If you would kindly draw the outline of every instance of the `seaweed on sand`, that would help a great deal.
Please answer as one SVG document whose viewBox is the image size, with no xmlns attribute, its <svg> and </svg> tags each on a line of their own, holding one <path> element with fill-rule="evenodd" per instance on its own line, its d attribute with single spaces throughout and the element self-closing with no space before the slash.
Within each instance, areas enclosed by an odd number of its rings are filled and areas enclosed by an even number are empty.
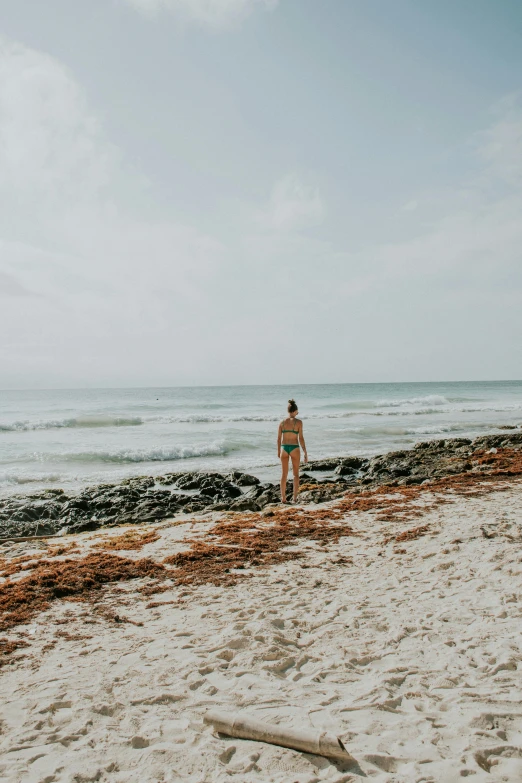
<svg viewBox="0 0 522 783">
<path fill-rule="evenodd" d="M 15 659 L 9 657 L 18 649 L 28 647 L 29 645 L 26 641 L 20 640 L 10 640 L 6 638 L 0 638 L 0 667 L 18 660 L 25 656 L 19 656 Z"/>
<path fill-rule="evenodd" d="M 92 553 L 80 559 L 68 559 L 60 561 L 40 560 L 30 575 L 12 582 L 6 582 L 0 585 L 0 631 L 6 631 L 20 624 L 28 623 L 36 614 L 49 608 L 53 601 L 63 598 L 71 598 L 78 600 L 89 598 L 105 584 L 141 578 L 148 576 L 157 577 L 165 571 L 162 565 L 149 559 L 132 560 L 107 553 Z"/>
<path fill-rule="evenodd" d="M 140 550 L 146 545 L 159 539 L 160 536 L 157 530 L 150 530 L 146 531 L 133 529 L 116 536 L 106 536 L 95 544 L 93 548 L 105 550 L 116 550 L 133 551 Z"/>
<path fill-rule="evenodd" d="M 393 541 L 401 543 L 403 542 L 415 540 L 427 534 L 430 529 L 429 525 L 421 525 L 409 530 L 403 531 L 399 534 L 386 536 L 384 540 L 384 544 L 387 544 Z"/>
<path fill-rule="evenodd" d="M 188 551 L 180 552 L 166 558 L 162 563 L 176 567 L 172 577 L 179 584 L 195 584 L 212 583 L 216 585 L 231 585 L 241 577 L 237 572 L 249 567 L 267 567 L 304 557 L 304 553 L 298 549 L 288 549 L 303 539 L 316 540 L 321 544 L 334 543 L 344 536 L 357 535 L 351 526 L 342 522 L 342 514 L 333 509 L 295 509 L 276 509 L 269 515 L 256 513 L 238 514 L 220 521 L 206 534 L 205 539 L 194 539 L 187 541 L 192 546 Z"/>
<path fill-rule="evenodd" d="M 230 513 L 217 522 L 203 537 L 194 537 L 186 542 L 188 549 L 167 557 L 161 563 L 147 558 L 135 560 L 104 552 L 91 552 L 82 558 L 53 561 L 46 559 L 29 561 L 30 555 L 13 562 L 12 574 L 32 568 L 29 575 L 0 584 L 0 631 L 26 623 L 57 599 L 94 600 L 104 584 L 149 577 L 151 581 L 140 589 L 150 595 L 168 589 L 167 584 L 189 585 L 212 584 L 226 586 L 253 572 L 245 569 L 268 567 L 304 557 L 305 552 L 297 546 L 306 539 L 325 545 L 338 542 L 341 537 L 358 535 L 346 520 L 356 512 L 376 512 L 377 521 L 396 522 L 416 518 L 459 495 L 474 497 L 511 488 L 513 478 L 522 477 L 522 451 L 500 448 L 495 451 L 478 451 L 471 455 L 472 470 L 432 480 L 428 485 L 382 486 L 375 489 L 354 489 L 345 493 L 341 499 L 327 506 L 280 508 L 263 512 Z M 409 531 L 392 535 L 396 541 L 412 540 L 425 532 L 422 525 Z M 156 530 L 140 534 L 133 540 L 137 548 L 157 539 Z M 131 548 L 128 533 L 114 538 L 115 547 Z M 4 561 L 4 576 L 10 565 Z M 100 548 L 108 549 L 108 539 Z"/>
</svg>

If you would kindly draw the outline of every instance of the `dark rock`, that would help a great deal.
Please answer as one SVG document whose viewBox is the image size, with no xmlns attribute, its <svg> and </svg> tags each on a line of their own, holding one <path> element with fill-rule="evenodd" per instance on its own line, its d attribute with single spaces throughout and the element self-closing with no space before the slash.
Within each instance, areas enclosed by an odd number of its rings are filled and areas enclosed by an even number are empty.
<svg viewBox="0 0 522 783">
<path fill-rule="evenodd" d="M 197 473 L 189 473 L 181 475 L 176 482 L 176 486 L 181 489 L 191 490 L 192 489 L 200 489 L 201 485 L 205 478 L 205 474 Z"/>
<path fill-rule="evenodd" d="M 195 495 L 184 494 L 172 493 L 171 498 L 170 504 L 175 504 L 183 507 L 194 501 Z"/>
<path fill-rule="evenodd" d="M 172 494 L 169 490 L 150 489 L 145 492 L 144 497 L 159 502 L 163 501 L 170 498 Z"/>
<path fill-rule="evenodd" d="M 234 471 L 225 477 L 228 481 L 238 486 L 249 486 L 256 485 L 260 484 L 260 480 L 256 477 L 249 474 L 243 473 L 239 471 Z"/>
<path fill-rule="evenodd" d="M 364 465 L 368 463 L 369 460 L 354 456 L 349 457 L 344 457 L 339 460 L 339 467 L 351 468 L 357 470 L 361 469 Z"/>
<path fill-rule="evenodd" d="M 163 485 L 175 485 L 180 478 L 185 474 L 181 473 L 170 473 L 162 476 L 156 476 L 155 479 L 156 483 Z"/>
<path fill-rule="evenodd" d="M 210 505 L 206 507 L 206 510 L 211 511 L 225 511 L 230 509 L 234 501 L 230 500 L 219 500 L 214 502 Z"/>
<path fill-rule="evenodd" d="M 192 513 L 196 513 L 201 511 L 206 510 L 205 504 L 197 501 L 193 501 L 185 506 L 183 510 L 186 514 Z"/>
<path fill-rule="evenodd" d="M 334 475 L 341 476 L 356 475 L 358 471 L 354 468 L 350 466 L 340 463 L 334 471 Z"/>
<path fill-rule="evenodd" d="M 330 471 L 334 471 L 340 462 L 341 458 L 332 458 L 328 459 L 316 460 L 303 464 L 302 467 L 303 469 L 311 471 L 322 471 L 326 472 Z"/>
<path fill-rule="evenodd" d="M 411 471 L 411 467 L 407 464 L 402 464 L 392 463 L 388 468 L 390 474 L 394 477 L 401 477 L 408 476 Z"/>
<path fill-rule="evenodd" d="M 261 485 L 261 491 L 255 499 L 260 509 L 271 503 L 276 503 L 280 501 L 280 490 L 279 486 L 269 484 Z M 291 494 L 292 488 L 291 482 L 288 482 L 287 487 L 287 493 L 289 497 Z"/>
<path fill-rule="evenodd" d="M 506 434 L 504 433 L 500 435 L 493 435 L 478 437 L 473 443 L 474 450 L 487 450 L 491 448 L 510 448 L 519 449 L 522 445 L 522 433 L 514 433 Z"/>
<path fill-rule="evenodd" d="M 221 498 L 233 498 L 241 496 L 242 493 L 240 488 L 226 479 L 219 475 L 210 475 L 203 480 L 200 484 L 201 492 L 215 496 L 216 494 Z"/>
<path fill-rule="evenodd" d="M 147 476 L 141 476 L 124 479 L 120 485 L 143 489 L 144 490 L 153 486 L 154 486 L 155 480 L 153 477 Z"/>
<path fill-rule="evenodd" d="M 63 534 L 70 534 L 96 530 L 100 527 L 99 523 L 95 520 L 85 519 L 72 520 L 72 521 L 59 531 Z"/>
<path fill-rule="evenodd" d="M 261 510 L 262 506 L 255 498 L 244 496 L 233 501 L 228 507 L 230 510 L 237 511 L 257 511 Z"/>
</svg>

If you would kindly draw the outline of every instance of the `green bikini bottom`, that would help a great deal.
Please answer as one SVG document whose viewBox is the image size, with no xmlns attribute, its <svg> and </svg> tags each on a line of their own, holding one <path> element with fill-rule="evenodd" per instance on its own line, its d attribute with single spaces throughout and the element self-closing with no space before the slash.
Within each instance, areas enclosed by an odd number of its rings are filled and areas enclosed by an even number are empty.
<svg viewBox="0 0 522 783">
<path fill-rule="evenodd" d="M 300 445 L 287 445 L 283 444 L 282 446 L 283 450 L 289 454 L 295 449 L 300 447 L 298 446 Z"/>
</svg>

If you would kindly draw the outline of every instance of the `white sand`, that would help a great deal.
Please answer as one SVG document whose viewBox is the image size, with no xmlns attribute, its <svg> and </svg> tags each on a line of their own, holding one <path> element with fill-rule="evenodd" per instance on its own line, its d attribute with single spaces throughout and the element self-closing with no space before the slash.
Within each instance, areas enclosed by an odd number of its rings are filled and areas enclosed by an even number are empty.
<svg viewBox="0 0 522 783">
<path fill-rule="evenodd" d="M 456 781 L 471 775 L 474 781 L 522 781 L 522 692 L 520 676 L 522 613 L 522 486 L 513 484 L 511 490 L 477 499 L 460 499 L 425 516 L 420 523 L 430 522 L 434 533 L 403 545 L 408 554 L 382 556 L 382 526 L 370 513 L 351 518 L 361 538 L 346 538 L 330 549 L 301 541 L 310 553 L 306 560 L 259 572 L 234 588 L 173 589 L 152 599 L 177 602 L 149 610 L 131 582 L 123 586 L 129 605 L 122 607 L 119 587 L 109 588 L 106 603 L 144 626 L 111 623 L 93 613 L 91 605 L 60 601 L 31 625 L 33 643 L 26 659 L 4 669 L 0 679 L 2 710 L 0 775 L 5 782 L 104 781 L 119 783 L 154 781 L 279 781 L 283 782 L 342 781 Z M 214 737 L 201 718 L 209 707 L 242 709 L 256 717 L 293 726 L 322 727 L 340 735 L 360 766 L 345 771 L 326 759 L 260 743 Z M 162 539 L 129 556 L 162 556 L 180 548 L 179 541 L 189 533 L 187 526 L 162 528 Z M 59 637 L 53 650 L 42 654 L 42 648 L 62 630 L 92 638 L 74 641 Z M 485 524 L 498 534 L 486 539 L 480 530 Z M 353 558 L 353 564 L 335 564 L 339 555 Z M 402 523 L 397 531 L 414 526 Z M 68 624 L 55 623 L 68 616 Z"/>
</svg>

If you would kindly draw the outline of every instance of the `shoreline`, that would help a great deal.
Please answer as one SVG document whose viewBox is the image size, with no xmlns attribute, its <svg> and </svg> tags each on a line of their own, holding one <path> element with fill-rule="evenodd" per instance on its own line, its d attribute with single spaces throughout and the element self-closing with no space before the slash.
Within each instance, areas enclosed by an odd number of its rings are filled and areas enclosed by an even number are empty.
<svg viewBox="0 0 522 783">
<path fill-rule="evenodd" d="M 183 514 L 199 515 L 211 512 L 238 511 L 260 511 L 268 505 L 279 501 L 279 482 L 261 482 L 256 476 L 238 471 L 223 473 L 212 471 L 181 471 L 162 475 L 128 478 L 116 484 L 97 484 L 68 494 L 61 488 L 51 488 L 32 493 L 12 495 L 0 499 L 0 539 L 58 536 L 130 524 L 137 525 L 156 522 Z M 340 496 L 348 490 L 382 486 L 396 486 L 420 484 L 460 472 L 476 472 L 477 466 L 472 464 L 473 454 L 493 448 L 522 448 L 522 432 L 511 426 L 501 433 L 480 436 L 472 440 L 468 438 L 451 438 L 421 442 L 409 449 L 368 457 L 333 457 L 301 464 L 299 504 L 324 502 Z M 292 487 L 291 479 L 288 484 L 288 495 Z"/>
</svg>

